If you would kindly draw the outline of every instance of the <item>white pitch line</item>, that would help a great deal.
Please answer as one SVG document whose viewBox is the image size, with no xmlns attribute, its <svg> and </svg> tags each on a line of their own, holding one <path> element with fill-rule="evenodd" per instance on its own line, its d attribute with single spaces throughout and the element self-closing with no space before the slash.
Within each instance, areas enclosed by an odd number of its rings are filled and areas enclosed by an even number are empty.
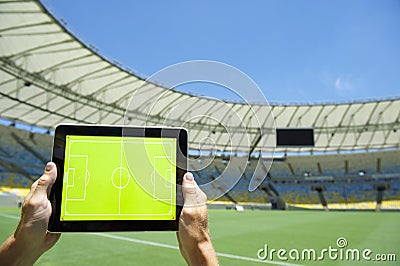
<svg viewBox="0 0 400 266">
<path fill-rule="evenodd" d="M 115 235 L 104 233 L 94 233 L 91 235 L 95 235 L 103 237 L 121 240 L 125 241 L 154 246 L 172 249 L 179 250 L 179 247 L 174 245 L 165 244 L 157 242 L 143 240 L 131 238 Z M 264 261 L 254 258 L 236 255 L 224 253 L 221 253 L 217 252 L 217 256 L 220 257 L 224 257 L 228 258 L 241 260 L 262 263 L 266 263 L 278 265 L 297 266 L 301 265 L 299 264 L 295 264 L 284 262 L 265 260 Z M 18 220 L 21 218 L 17 216 L 0 213 L 0 216 L 12 219 Z"/>
<path fill-rule="evenodd" d="M 131 238 L 115 235 L 113 235 L 105 233 L 93 233 L 93 235 L 115 239 L 127 241 L 137 243 L 155 246 L 162 247 L 166 248 L 179 250 L 179 247 L 174 245 L 165 244 L 157 242 L 143 240 Z"/>
<path fill-rule="evenodd" d="M 94 235 L 110 238 L 115 239 L 127 241 L 137 243 L 166 248 L 172 249 L 179 250 L 179 247 L 174 245 L 165 244 L 157 242 L 143 240 L 131 238 L 115 235 L 104 233 L 94 233 Z M 254 258 L 248 257 L 229 254 L 225 253 L 221 253 L 217 252 L 217 256 L 220 257 L 224 257 L 228 258 L 255 262 L 262 263 L 266 263 L 278 265 L 299 266 L 299 264 L 293 264 L 284 262 L 280 262 L 267 260 L 261 260 Z"/>
<path fill-rule="evenodd" d="M 20 220 L 21 217 L 19 216 L 12 215 L 1 213 L 0 212 L 0 216 L 7 218 L 18 220 Z"/>
</svg>

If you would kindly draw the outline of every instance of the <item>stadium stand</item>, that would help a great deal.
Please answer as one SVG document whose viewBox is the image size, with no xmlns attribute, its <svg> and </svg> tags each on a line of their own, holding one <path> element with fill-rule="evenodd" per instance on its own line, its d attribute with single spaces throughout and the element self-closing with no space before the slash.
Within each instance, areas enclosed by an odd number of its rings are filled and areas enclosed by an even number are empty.
<svg viewBox="0 0 400 266">
<path fill-rule="evenodd" d="M 27 130 L 19 129 L 9 126 L 0 125 L 0 145 L 1 149 L 0 160 L 0 185 L 16 188 L 22 187 L 28 187 L 42 172 L 43 166 L 45 162 L 51 159 L 51 155 L 52 137 L 49 135 L 34 133 Z"/>
<path fill-rule="evenodd" d="M 400 183 L 400 164 L 395 160 L 399 155 L 399 151 L 380 151 L 348 154 L 288 156 L 285 161 L 280 161 L 273 163 L 267 179 L 263 182 L 272 184 L 287 204 L 316 204 L 320 203 L 317 192 L 312 190 L 312 186 L 321 185 L 325 187 L 324 194 L 328 204 L 336 203 L 351 204 L 359 202 L 375 202 L 377 195 L 374 185 L 380 182 L 390 184 L 390 188 L 384 191 L 384 200 L 398 200 L 400 195 L 399 187 Z M 249 183 L 255 170 L 257 159 L 253 158 L 230 194 L 237 202 L 267 202 L 267 195 L 260 189 L 253 192 L 248 191 Z M 216 158 L 219 172 L 212 165 L 196 173 L 196 179 L 200 183 L 207 183 L 212 181 L 205 177 L 217 178 L 226 166 L 221 163 L 222 158 Z M 218 194 L 216 190 L 206 188 L 207 195 L 211 198 Z M 240 174 L 241 170 L 237 167 L 237 171 L 234 176 Z M 200 165 L 193 165 L 194 170 Z M 290 167 L 294 170 L 292 174 Z M 233 165 L 236 160 L 232 160 Z"/>
<path fill-rule="evenodd" d="M 400 168 L 400 97 L 350 102 L 316 103 L 275 103 L 270 106 L 254 102 L 250 104 L 221 101 L 179 92 L 152 81 L 146 81 L 144 77 L 124 67 L 101 56 L 95 48 L 82 42 L 67 29 L 64 23 L 53 16 L 40 1 L 1 1 L 4 8 L 0 17 L 0 117 L 7 125 L 0 126 L 0 186 L 10 188 L 27 188 L 41 172 L 45 162 L 50 159 L 52 137 L 48 134 L 32 133 L 30 125 L 50 131 L 59 123 L 160 125 L 167 121 L 169 126 L 184 126 L 189 129 L 189 149 L 194 154 L 201 151 L 210 156 L 193 157 L 190 163 L 196 179 L 210 198 L 232 202 L 280 203 L 321 207 L 323 198 L 328 207 L 361 208 L 377 202 L 384 208 L 400 208 Z M 275 144 L 275 126 L 281 128 L 313 128 L 315 145 L 311 147 L 278 147 L 272 152 L 271 143 Z M 252 179 L 262 184 L 254 191 L 249 191 Z M 261 171 L 256 171 L 257 153 L 262 159 Z M 242 124 L 232 120 L 232 113 L 238 114 Z M 264 154 L 277 153 L 269 170 L 269 165 L 272 159 Z M 203 145 L 205 138 L 213 138 L 214 144 Z M 130 106 L 129 101 L 134 93 L 137 105 Z M 242 162 L 249 158 L 244 170 Z M 168 113 L 175 108 L 182 112 Z M 152 111 L 147 110 L 149 105 L 155 106 Z M 14 125 L 24 125 L 21 130 Z M 202 119 L 210 115 L 214 119 Z M 233 166 L 225 171 L 227 164 Z M 220 154 L 214 158 L 214 151 Z"/>
</svg>

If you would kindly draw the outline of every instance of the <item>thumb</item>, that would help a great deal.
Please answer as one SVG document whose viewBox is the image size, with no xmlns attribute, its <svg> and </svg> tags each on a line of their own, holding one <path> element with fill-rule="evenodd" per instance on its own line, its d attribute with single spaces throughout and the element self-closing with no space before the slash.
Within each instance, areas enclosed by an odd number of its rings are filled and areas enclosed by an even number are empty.
<svg viewBox="0 0 400 266">
<path fill-rule="evenodd" d="M 182 189 L 184 200 L 184 206 L 197 206 L 206 204 L 207 198 L 207 197 L 204 192 L 200 189 L 193 177 L 192 173 L 189 172 L 184 175 L 182 185 Z"/>
<path fill-rule="evenodd" d="M 182 183 L 182 189 L 184 200 L 184 205 L 192 205 L 196 204 L 197 199 L 196 194 L 197 196 L 197 187 L 198 189 L 197 183 L 196 183 L 192 174 L 192 173 L 189 172 L 184 175 Z"/>
<path fill-rule="evenodd" d="M 57 177 L 57 170 L 56 165 L 52 162 L 48 162 L 46 166 L 43 174 L 39 179 L 36 187 L 35 192 L 40 193 L 46 193 L 48 198 L 51 188 L 55 181 Z"/>
</svg>

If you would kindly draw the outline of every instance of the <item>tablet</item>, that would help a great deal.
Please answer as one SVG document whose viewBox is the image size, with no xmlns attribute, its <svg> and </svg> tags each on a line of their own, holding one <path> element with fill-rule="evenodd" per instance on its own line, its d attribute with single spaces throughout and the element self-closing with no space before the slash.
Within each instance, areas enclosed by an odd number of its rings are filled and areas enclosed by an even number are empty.
<svg viewBox="0 0 400 266">
<path fill-rule="evenodd" d="M 52 207 L 52 214 L 50 218 L 48 230 L 52 232 L 87 232 L 110 231 L 177 231 L 179 219 L 183 203 L 181 187 L 183 175 L 187 172 L 187 132 L 185 128 L 141 127 L 85 125 L 73 125 L 63 124 L 56 127 L 54 137 L 52 160 L 57 166 L 57 179 L 50 192 L 50 200 Z"/>
</svg>

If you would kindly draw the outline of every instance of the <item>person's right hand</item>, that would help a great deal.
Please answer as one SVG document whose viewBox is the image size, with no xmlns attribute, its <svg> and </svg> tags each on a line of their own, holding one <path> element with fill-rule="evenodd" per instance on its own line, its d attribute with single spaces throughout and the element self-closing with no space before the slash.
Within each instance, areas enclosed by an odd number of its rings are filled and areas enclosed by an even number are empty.
<svg viewBox="0 0 400 266">
<path fill-rule="evenodd" d="M 218 262 L 215 250 L 211 242 L 208 226 L 208 214 L 206 202 L 207 198 L 205 194 L 198 186 L 191 173 L 186 173 L 183 178 L 182 187 L 184 203 L 179 222 L 179 231 L 177 232 L 177 236 L 181 253 L 188 265 L 218 265 Z"/>
</svg>

